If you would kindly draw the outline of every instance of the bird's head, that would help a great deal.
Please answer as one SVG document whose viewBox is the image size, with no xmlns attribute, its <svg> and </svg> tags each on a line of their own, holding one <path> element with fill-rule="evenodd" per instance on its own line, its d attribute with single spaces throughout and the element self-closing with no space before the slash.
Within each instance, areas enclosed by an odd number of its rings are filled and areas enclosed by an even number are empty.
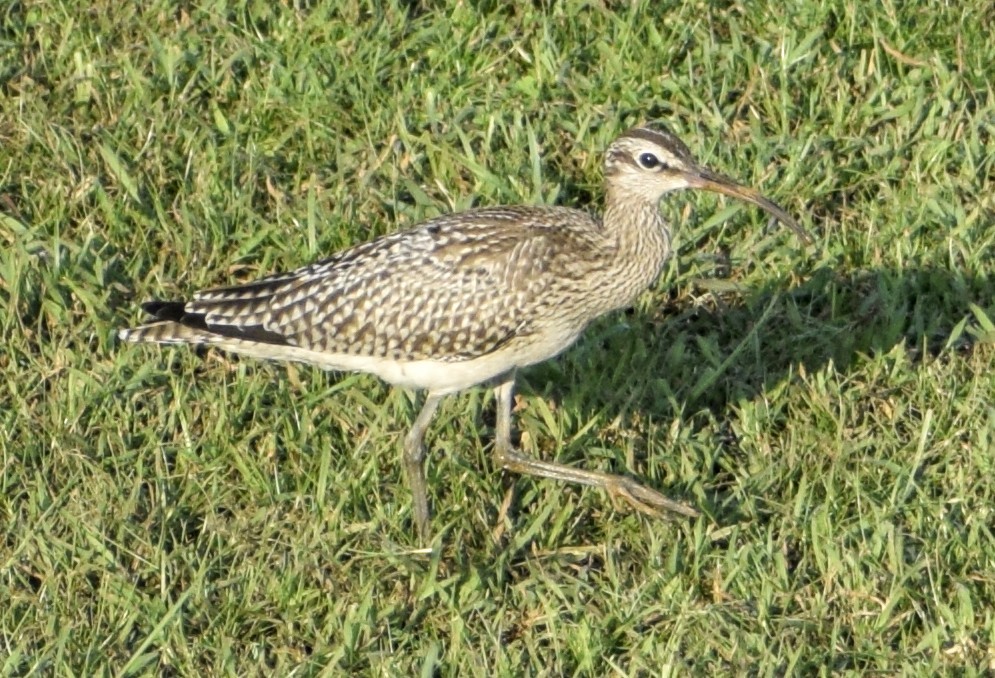
<svg viewBox="0 0 995 678">
<path fill-rule="evenodd" d="M 657 203 L 665 193 L 685 189 L 702 189 L 719 193 L 755 204 L 792 229 L 805 242 L 811 242 L 811 237 L 784 209 L 755 190 L 741 185 L 697 162 L 686 145 L 663 125 L 658 123 L 629 129 L 610 145 L 605 155 L 605 179 L 609 200 L 618 204 L 632 201 Z"/>
</svg>

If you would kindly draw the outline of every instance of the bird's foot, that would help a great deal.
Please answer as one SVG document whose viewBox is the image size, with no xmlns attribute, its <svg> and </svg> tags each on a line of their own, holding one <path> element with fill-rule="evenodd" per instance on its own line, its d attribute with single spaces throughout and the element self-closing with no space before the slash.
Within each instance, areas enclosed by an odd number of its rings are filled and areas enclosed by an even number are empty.
<svg viewBox="0 0 995 678">
<path fill-rule="evenodd" d="M 630 478 L 601 472 L 584 470 L 556 463 L 533 459 L 515 450 L 508 445 L 497 445 L 494 452 L 496 465 L 512 472 L 538 476 L 566 482 L 598 487 L 607 491 L 613 502 L 623 499 L 630 505 L 643 513 L 656 517 L 662 517 L 667 512 L 692 518 L 700 516 L 698 511 L 683 503 L 670 499 Z"/>
<path fill-rule="evenodd" d="M 624 476 L 608 476 L 605 480 L 605 489 L 613 502 L 617 505 L 619 500 L 623 500 L 642 513 L 655 517 L 663 517 L 665 512 L 674 513 L 691 518 L 696 518 L 701 514 L 695 509 L 683 503 L 668 498 L 658 492 Z"/>
</svg>

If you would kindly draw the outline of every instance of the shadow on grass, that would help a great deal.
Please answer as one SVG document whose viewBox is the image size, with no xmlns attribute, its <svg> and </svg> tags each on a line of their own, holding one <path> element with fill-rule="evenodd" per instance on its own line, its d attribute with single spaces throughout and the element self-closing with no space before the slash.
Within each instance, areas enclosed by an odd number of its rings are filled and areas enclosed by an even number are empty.
<svg viewBox="0 0 995 678">
<path fill-rule="evenodd" d="M 722 488 L 736 479 L 728 476 L 742 452 L 732 428 L 722 423 L 734 417 L 733 408 L 804 374 L 812 374 L 833 363 L 837 372 L 846 373 L 863 357 L 887 353 L 901 343 L 914 362 L 937 357 L 946 351 L 969 352 L 974 346 L 972 303 L 990 312 L 995 296 L 995 281 L 935 268 L 876 270 L 841 276 L 828 269 L 815 270 L 800 287 L 785 291 L 772 285 L 748 295 L 709 294 L 700 298 L 682 292 L 652 315 L 628 312 L 622 327 L 616 319 L 592 329 L 559 360 L 531 368 L 521 374 L 519 391 L 546 396 L 587 421 L 601 412 L 604 417 L 664 421 L 679 419 L 681 427 L 715 430 L 713 466 L 701 468 L 700 475 L 710 489 L 710 505 L 701 507 L 720 523 L 742 519 Z M 682 487 L 656 488 L 679 498 Z"/>
</svg>

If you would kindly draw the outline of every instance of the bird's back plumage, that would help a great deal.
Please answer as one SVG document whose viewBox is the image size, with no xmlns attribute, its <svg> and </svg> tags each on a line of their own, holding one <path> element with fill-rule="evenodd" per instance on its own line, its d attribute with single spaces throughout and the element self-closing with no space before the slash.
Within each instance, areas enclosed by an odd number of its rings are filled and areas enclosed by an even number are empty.
<svg viewBox="0 0 995 678">
<path fill-rule="evenodd" d="M 548 313 L 537 307 L 563 297 L 553 292 L 577 284 L 589 270 L 582 260 L 585 252 L 593 253 L 609 244 L 599 222 L 583 211 L 559 207 L 508 207 L 484 209 L 439 217 L 414 228 L 352 247 L 311 265 L 244 284 L 200 291 L 190 301 L 150 302 L 142 307 L 154 318 L 153 322 L 121 332 L 122 339 L 142 342 L 219 344 L 231 350 L 259 354 L 261 345 L 297 348 L 324 354 L 403 360 L 467 361 L 527 341 L 550 321 L 563 323 L 562 333 L 577 334 L 584 328 L 584 313 Z"/>
</svg>

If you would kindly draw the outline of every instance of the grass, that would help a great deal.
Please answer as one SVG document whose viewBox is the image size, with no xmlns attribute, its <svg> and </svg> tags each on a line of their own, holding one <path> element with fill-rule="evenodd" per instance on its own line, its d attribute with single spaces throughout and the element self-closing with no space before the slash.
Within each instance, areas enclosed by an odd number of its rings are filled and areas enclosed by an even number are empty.
<svg viewBox="0 0 995 678">
<path fill-rule="evenodd" d="M 438 11 L 416 3 L 128 2 L 38 0 L 6 6 L 0 25 L 0 669 L 6 675 L 481 675 L 881 674 L 986 673 L 995 669 L 995 325 L 995 98 L 991 83 L 995 18 L 985 2 L 928 4 L 811 0 L 801 3 L 454 3 Z M 447 400 L 429 434 L 436 549 L 426 553 L 415 538 L 397 450 L 415 406 L 373 378 L 116 342 L 115 329 L 138 320 L 137 302 L 266 274 L 451 210 L 506 203 L 600 204 L 600 152 L 626 126 L 655 117 L 667 121 L 706 163 L 768 193 L 817 234 L 818 245 L 804 250 L 788 231 L 767 228 L 758 211 L 702 195 L 676 195 L 662 207 L 678 223 L 679 253 L 634 310 L 598 321 L 564 356 L 521 374 L 516 422 L 529 454 L 632 474 L 707 511 L 701 521 L 660 523 L 614 507 L 603 493 L 503 475 L 491 468 L 492 398 L 480 390 Z M 497 518 L 511 490 L 509 519 Z"/>
</svg>

